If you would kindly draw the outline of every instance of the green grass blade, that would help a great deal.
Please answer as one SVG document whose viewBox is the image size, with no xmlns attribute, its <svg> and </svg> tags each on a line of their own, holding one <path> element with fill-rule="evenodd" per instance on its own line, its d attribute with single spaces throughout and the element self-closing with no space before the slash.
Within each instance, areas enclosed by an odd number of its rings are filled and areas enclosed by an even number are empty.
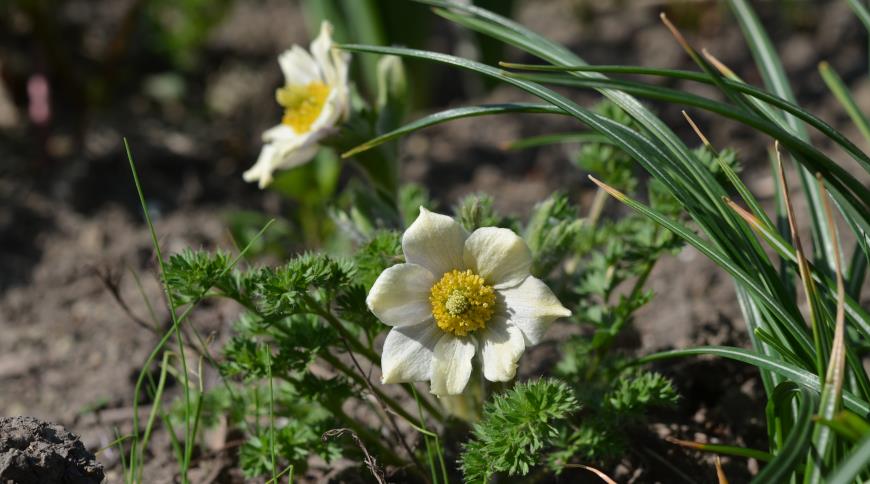
<svg viewBox="0 0 870 484">
<path fill-rule="evenodd" d="M 160 277 L 169 309 L 170 316 L 179 348 L 178 350 L 183 372 L 182 381 L 184 387 L 185 409 L 185 458 L 181 463 L 181 475 L 183 484 L 188 481 L 187 474 L 189 462 L 186 457 L 188 455 L 187 448 L 194 445 L 191 433 L 191 405 L 188 368 L 184 351 L 184 344 L 178 320 L 177 307 L 167 282 L 163 276 L 165 272 L 165 264 L 162 256 L 162 252 L 154 226 L 148 208 L 129 145 L 125 137 L 124 144 L 134 183 L 143 213 L 152 241 L 160 272 Z M 134 402 L 133 422 L 134 446 L 138 444 L 138 413 L 137 402 Z M 145 367 L 142 372 L 147 372 L 149 368 Z M 133 457 L 131 453 L 131 462 Z"/>
<path fill-rule="evenodd" d="M 190 431 L 190 415 L 189 382 L 187 367 L 183 351 L 183 341 L 180 331 L 180 325 L 187 317 L 195 306 L 196 302 L 190 304 L 180 316 L 176 314 L 177 307 L 174 303 L 170 290 L 165 280 L 163 280 L 163 287 L 170 309 L 170 314 L 172 325 L 148 356 L 138 377 L 134 388 L 133 419 L 133 441 L 130 456 L 130 469 L 139 469 L 138 454 L 144 449 L 139 445 L 138 424 L 138 407 L 142 386 L 152 364 L 174 334 L 178 340 L 183 374 L 182 378 L 185 390 L 185 446 L 194 444 Z M 143 212 L 150 234 L 160 269 L 161 279 L 164 272 L 164 263 L 156 232 L 153 225 L 129 145 L 124 138 L 124 143 L 134 183 Z M 219 276 L 220 278 L 237 264 L 252 245 L 268 228 L 275 220 L 270 220 Z M 182 479 L 186 481 L 186 468 L 183 461 L 187 452 L 177 452 L 182 458 Z"/>
<path fill-rule="evenodd" d="M 820 73 L 827 86 L 832 93 L 847 113 L 864 138 L 870 143 L 870 123 L 867 119 L 850 94 L 848 89 L 836 71 L 826 62 L 821 62 L 818 67 Z"/>
<path fill-rule="evenodd" d="M 419 0 L 423 3 L 446 8 L 451 10 L 436 10 L 437 14 L 466 27 L 501 40 L 553 63 L 570 65 L 585 64 L 583 60 L 559 44 L 555 43 L 507 18 L 474 6 L 434 0 Z M 629 94 L 613 89 L 602 88 L 598 91 L 624 110 L 651 134 L 662 147 L 662 153 L 678 161 L 672 165 L 677 169 L 684 171 L 684 177 L 693 179 L 690 189 L 703 191 L 703 196 L 698 197 L 698 202 L 704 204 L 707 209 L 714 212 L 719 211 L 719 215 L 732 224 L 728 213 L 709 200 L 716 200 L 725 194 L 707 171 L 698 166 L 688 148 L 665 123 Z M 578 77 L 597 78 L 605 78 L 602 74 L 594 73 L 575 73 Z M 462 10 L 466 15 L 454 13 Z"/>
<path fill-rule="evenodd" d="M 461 107 L 442 111 L 419 119 L 368 141 L 341 154 L 341 158 L 347 158 L 416 131 L 435 125 L 462 118 L 500 114 L 523 113 L 567 114 L 562 110 L 551 105 L 526 103 L 512 103 Z"/>
<path fill-rule="evenodd" d="M 746 290 L 739 286 L 736 286 L 736 296 L 742 312 L 746 321 L 747 331 L 752 342 L 752 347 L 760 350 L 765 356 L 772 357 L 774 352 L 769 345 L 759 339 L 756 331 L 760 328 L 765 327 L 764 319 L 761 316 L 758 306 Z M 781 378 L 776 374 L 765 369 L 761 369 L 761 374 L 762 382 L 765 388 L 765 393 L 769 395 L 780 382 Z"/>
<path fill-rule="evenodd" d="M 275 442 L 274 407 L 274 393 L 272 369 L 271 349 L 267 349 L 267 375 L 269 383 L 269 412 L 268 416 L 269 420 L 269 447 L 271 463 L 272 480 L 276 482 L 278 478 L 277 473 L 277 456 Z"/>
<path fill-rule="evenodd" d="M 790 86 L 781 61 L 758 18 L 746 0 L 727 0 L 743 31 L 766 85 L 774 93 L 784 99 L 795 102 L 795 98 Z M 803 167 L 799 171 L 803 188 L 807 195 L 810 209 L 816 264 L 824 264 L 827 271 L 833 273 L 832 261 L 834 248 L 826 229 L 828 222 L 822 206 L 821 196 L 809 170 Z M 804 126 L 793 115 L 786 115 L 785 121 L 797 136 L 808 142 L 809 136 Z"/>
<path fill-rule="evenodd" d="M 740 348 L 720 346 L 709 346 L 666 351 L 657 353 L 643 357 L 637 360 L 636 364 L 643 364 L 660 360 L 690 356 L 709 355 L 717 356 L 739 361 L 775 372 L 788 380 L 818 393 L 821 389 L 818 377 L 810 372 L 778 360 L 769 358 L 754 351 Z M 844 404 L 855 412 L 863 415 L 870 412 L 870 403 L 863 399 L 859 398 L 848 392 L 843 392 Z"/>
<path fill-rule="evenodd" d="M 870 251 L 865 240 L 859 240 L 855 245 L 847 274 L 847 293 L 850 299 L 855 299 L 859 298 L 867 272 L 868 264 L 868 258 L 870 258 Z"/>
<path fill-rule="evenodd" d="M 839 464 L 839 466 L 826 478 L 825 482 L 829 484 L 850 484 L 854 482 L 862 472 L 866 472 L 870 467 L 870 435 L 866 435 Z"/>
<path fill-rule="evenodd" d="M 781 61 L 771 41 L 756 14 L 745 0 L 728 0 L 728 3 L 740 25 L 760 72 L 765 84 L 776 94 L 785 99 L 794 100 L 794 96 Z M 787 122 L 799 135 L 806 139 L 807 133 L 801 124 L 794 118 L 787 116 Z"/>
<path fill-rule="evenodd" d="M 164 352 L 160 368 L 161 368 L 156 389 L 152 398 L 153 403 L 144 431 L 140 446 L 142 450 L 147 449 L 154 423 L 160 409 L 163 393 L 165 387 L 167 371 L 170 353 Z M 141 474 L 137 477 L 141 481 Z"/>
<path fill-rule="evenodd" d="M 724 103 L 674 89 L 658 86 L 652 86 L 637 82 L 598 78 L 594 79 L 572 79 L 562 78 L 564 84 L 578 87 L 596 89 L 614 89 L 649 99 L 698 108 L 732 119 L 765 133 L 778 140 L 788 149 L 798 155 L 798 159 L 806 169 L 824 174 L 826 181 L 832 184 L 831 190 L 848 194 L 847 200 L 862 214 L 863 220 L 867 221 L 870 216 L 870 190 L 845 169 L 808 143 L 794 134 L 770 121 Z M 534 75 L 513 75 L 516 79 L 535 81 L 555 79 Z"/>
<path fill-rule="evenodd" d="M 870 30 L 870 11 L 862 4 L 860 0 L 846 0 L 849 5 L 853 11 L 860 21 L 869 32 Z"/>
<path fill-rule="evenodd" d="M 797 346 L 796 350 L 800 350 L 802 358 L 812 361 L 812 344 L 804 329 L 803 323 L 800 318 L 786 311 L 756 280 L 735 264 L 724 254 L 690 230 L 680 224 L 673 221 L 656 211 L 593 179 L 597 183 L 618 200 L 655 221 L 686 241 L 716 263 L 734 277 L 737 283 L 743 287 L 786 323 L 793 341 Z"/>
<path fill-rule="evenodd" d="M 741 457 L 752 458 L 765 462 L 771 461 L 773 457 L 770 453 L 760 450 L 743 447 L 728 445 L 689 441 L 672 438 L 665 438 L 669 442 L 687 448 L 704 452 Z"/>
<path fill-rule="evenodd" d="M 506 149 L 511 150 L 519 150 L 559 143 L 591 143 L 608 144 L 612 143 L 610 140 L 600 135 L 592 133 L 559 133 L 555 134 L 548 134 L 520 139 L 507 144 Z"/>
<path fill-rule="evenodd" d="M 870 423 L 854 413 L 847 410 L 843 410 L 836 415 L 832 420 L 820 419 L 819 422 L 832 428 L 838 435 L 853 443 L 857 443 L 864 437 L 870 435 Z"/>
<path fill-rule="evenodd" d="M 818 398 L 816 394 L 804 388 L 799 388 L 786 382 L 777 387 L 775 392 L 776 400 L 783 401 L 782 393 L 793 394 L 798 400 L 798 411 L 794 418 L 793 424 L 790 431 L 779 452 L 771 462 L 763 468 L 761 472 L 753 479 L 753 483 L 770 483 L 787 482 L 789 476 L 792 475 L 809 448 L 813 424 L 812 417 Z"/>
<path fill-rule="evenodd" d="M 785 260 L 793 264 L 797 264 L 794 247 L 780 235 L 778 231 L 772 230 L 745 214 L 743 210 L 733 202 L 728 203 L 744 217 L 744 218 L 763 238 L 776 253 Z M 851 322 L 855 324 L 855 328 L 863 334 L 865 338 L 870 339 L 870 313 L 864 310 L 855 299 L 848 295 L 845 300 L 846 312 Z M 820 272 L 810 265 L 811 273 L 815 282 L 826 288 L 829 300 L 836 301 L 836 282 L 826 274 Z"/>
<path fill-rule="evenodd" d="M 870 158 L 862 150 L 823 120 L 792 102 L 748 84 L 738 79 L 724 79 L 721 84 L 728 89 L 732 89 L 762 102 L 757 105 L 770 121 L 775 123 L 782 118 L 772 110 L 770 106 L 783 110 L 808 124 L 828 137 L 838 144 L 854 159 L 863 166 L 865 170 L 870 171 Z M 503 66 L 516 67 L 532 66 L 536 69 L 525 69 L 536 71 L 557 71 L 611 73 L 638 74 L 686 80 L 711 85 L 715 84 L 709 74 L 680 70 L 626 66 L 548 66 L 521 64 L 502 63 Z M 569 76 L 540 76 L 539 79 L 561 84 L 578 86 L 572 80 L 577 78 Z"/>
<path fill-rule="evenodd" d="M 386 43 L 386 38 L 381 21 L 382 16 L 378 10 L 376 3 L 372 0 L 354 0 L 349 2 L 342 2 L 342 6 L 346 9 L 347 18 L 352 20 L 347 25 L 351 31 L 346 38 L 351 38 L 361 42 L 376 44 Z M 375 93 L 377 84 L 377 59 L 361 59 L 368 93 Z"/>
</svg>

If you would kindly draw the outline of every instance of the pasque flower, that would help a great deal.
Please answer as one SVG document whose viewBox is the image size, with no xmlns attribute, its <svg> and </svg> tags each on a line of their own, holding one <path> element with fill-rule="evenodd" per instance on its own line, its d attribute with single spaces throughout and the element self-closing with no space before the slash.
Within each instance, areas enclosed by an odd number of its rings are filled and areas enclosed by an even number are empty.
<svg viewBox="0 0 870 484">
<path fill-rule="evenodd" d="M 263 133 L 264 145 L 255 164 L 242 175 L 249 182 L 257 181 L 260 188 L 264 188 L 271 183 L 275 170 L 291 168 L 307 162 L 316 155 L 319 141 L 334 132 L 337 124 L 347 118 L 349 110 L 348 70 L 350 58 L 349 54 L 333 48 L 331 23 L 324 21 L 318 36 L 311 44 L 310 53 L 296 44 L 277 58 L 285 78 L 285 85 L 276 91 L 276 100 L 285 109 L 281 123 Z"/>
<path fill-rule="evenodd" d="M 525 242 L 510 229 L 491 227 L 479 228 L 469 235 L 459 223 L 447 216 L 434 213 L 421 207 L 419 216 L 403 235 L 402 246 L 406 262 L 386 269 L 375 282 L 367 298 L 368 307 L 383 322 L 392 327 L 385 340 L 382 356 L 382 382 L 389 383 L 431 380 L 431 392 L 437 395 L 454 395 L 462 393 L 469 380 L 475 355 L 479 357 L 484 377 L 491 381 L 508 381 L 515 376 L 518 361 L 527 346 L 538 344 L 547 328 L 555 319 L 571 315 L 541 280 L 530 275 L 531 253 Z"/>
</svg>

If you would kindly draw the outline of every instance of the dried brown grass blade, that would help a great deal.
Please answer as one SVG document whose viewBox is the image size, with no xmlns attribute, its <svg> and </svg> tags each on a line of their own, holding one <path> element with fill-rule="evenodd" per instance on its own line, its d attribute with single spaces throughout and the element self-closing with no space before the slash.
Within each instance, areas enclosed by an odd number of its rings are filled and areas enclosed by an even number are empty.
<svg viewBox="0 0 870 484">
<path fill-rule="evenodd" d="M 728 484 L 728 481 L 721 463 L 721 459 L 717 456 L 715 462 L 717 477 L 719 484 Z"/>
<path fill-rule="evenodd" d="M 752 214 L 732 200 L 726 196 L 721 199 L 732 209 L 745 221 L 752 227 L 758 231 L 762 231 L 763 225 L 761 221 L 756 216 Z"/>
<path fill-rule="evenodd" d="M 621 192 L 599 180 L 593 176 L 589 174 L 588 178 L 600 188 L 619 201 L 623 201 L 628 198 Z"/>
<path fill-rule="evenodd" d="M 705 146 L 711 150 L 713 150 L 712 145 L 694 121 L 685 110 L 681 110 L 682 114 L 695 133 L 700 139 Z"/>
<path fill-rule="evenodd" d="M 820 174 L 816 175 L 819 191 L 828 220 L 828 228 L 835 248 L 834 253 L 834 260 L 837 288 L 837 302 L 834 335 L 831 352 L 826 375 L 826 385 L 832 385 L 837 399 L 841 399 L 843 383 L 845 376 L 845 311 L 845 285 L 843 277 L 842 264 L 840 253 L 840 244 L 832 210 L 827 192 Z"/>
<path fill-rule="evenodd" d="M 790 232 L 794 246 L 800 276 L 810 308 L 811 321 L 814 333 L 817 331 L 816 324 L 817 319 L 814 307 L 811 300 L 812 295 L 815 291 L 814 282 L 811 275 L 809 263 L 804 254 L 802 243 L 799 234 L 789 189 L 783 166 L 781 154 L 778 140 L 774 144 L 777 161 L 777 171 L 782 189 Z"/>
<path fill-rule="evenodd" d="M 717 58 L 705 48 L 702 48 L 701 52 L 705 59 L 712 65 L 722 74 L 726 77 L 733 79 L 737 79 L 738 77 L 734 71 L 727 66 L 720 60 Z"/>
<path fill-rule="evenodd" d="M 617 484 L 616 481 L 611 478 L 601 471 L 597 469 L 590 466 L 579 464 L 565 464 L 565 467 L 572 468 L 579 468 L 584 469 L 597 475 L 601 479 L 608 484 Z"/>
<path fill-rule="evenodd" d="M 664 12 L 661 12 L 659 16 L 661 20 L 684 50 L 691 56 L 694 57 L 696 54 L 693 48 L 689 44 L 681 33 L 675 26 L 668 18 Z"/>
</svg>

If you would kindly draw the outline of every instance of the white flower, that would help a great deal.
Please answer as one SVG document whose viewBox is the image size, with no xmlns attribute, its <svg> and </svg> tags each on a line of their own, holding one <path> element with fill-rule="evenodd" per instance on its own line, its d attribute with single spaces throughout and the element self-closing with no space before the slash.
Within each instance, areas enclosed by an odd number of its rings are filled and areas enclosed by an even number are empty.
<svg viewBox="0 0 870 484">
<path fill-rule="evenodd" d="M 384 323 L 393 327 L 386 337 L 382 355 L 383 383 L 394 383 L 431 380 L 431 393 L 438 395 L 462 394 L 471 375 L 473 357 L 477 354 L 481 360 L 484 377 L 491 381 L 509 381 L 515 376 L 518 360 L 526 348 L 539 342 L 547 328 L 554 320 L 571 314 L 542 281 L 530 275 L 531 253 L 525 242 L 509 229 L 490 227 L 477 229 L 470 235 L 451 217 L 430 212 L 421 207 L 419 216 L 403 235 L 402 244 L 406 262 L 386 269 L 375 282 L 367 298 L 368 307 Z"/>
<path fill-rule="evenodd" d="M 256 163 L 242 175 L 247 182 L 258 181 L 261 189 L 271 184 L 273 171 L 295 167 L 308 161 L 316 155 L 319 141 L 334 131 L 336 125 L 348 116 L 349 106 L 348 70 L 350 55 L 333 48 L 331 23 L 324 21 L 321 26 L 320 34 L 311 44 L 310 53 L 297 45 L 281 54 L 278 59 L 286 84 L 275 92 L 277 101 L 285 110 L 281 123 L 263 133 L 264 145 Z"/>
</svg>

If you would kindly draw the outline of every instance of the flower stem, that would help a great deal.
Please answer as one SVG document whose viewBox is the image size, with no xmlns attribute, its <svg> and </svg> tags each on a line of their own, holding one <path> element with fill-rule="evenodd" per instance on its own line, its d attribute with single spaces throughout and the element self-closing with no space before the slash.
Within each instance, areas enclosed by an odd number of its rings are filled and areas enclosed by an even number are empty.
<svg viewBox="0 0 870 484">
<path fill-rule="evenodd" d="M 328 353 L 324 353 L 319 356 L 337 370 L 341 372 L 359 384 L 365 386 L 364 377 L 360 375 L 333 355 Z M 399 403 L 376 388 L 372 387 L 369 389 L 397 414 L 401 417 L 411 422 L 415 421 L 411 415 L 399 405 Z"/>
<path fill-rule="evenodd" d="M 344 326 L 341 321 L 330 312 L 322 307 L 319 303 L 309 296 L 305 296 L 310 309 L 314 313 L 322 317 L 326 322 L 332 326 L 354 351 L 360 354 L 374 364 L 380 366 L 379 357 L 375 352 L 365 346 L 351 334 Z M 444 420 L 443 414 L 426 398 L 420 397 L 421 403 L 431 416 L 440 421 Z M 410 397 L 414 398 L 414 391 L 411 384 L 406 383 L 401 385 L 404 390 Z M 403 416 L 413 423 L 413 419 Z M 353 373 L 352 371 L 347 374 Z"/>
</svg>

